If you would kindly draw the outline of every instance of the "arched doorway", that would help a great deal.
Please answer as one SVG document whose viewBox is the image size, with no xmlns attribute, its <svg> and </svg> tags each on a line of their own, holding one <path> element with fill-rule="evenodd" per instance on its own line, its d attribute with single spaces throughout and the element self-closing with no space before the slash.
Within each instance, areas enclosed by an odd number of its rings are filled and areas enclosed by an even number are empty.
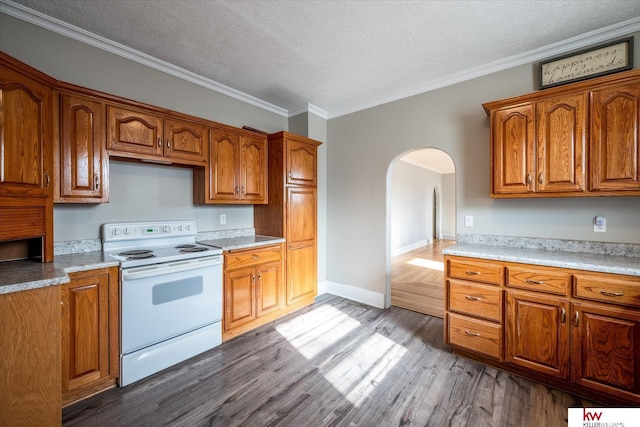
<svg viewBox="0 0 640 427">
<path fill-rule="evenodd" d="M 398 157 L 390 164 L 387 176 L 387 243 L 388 247 L 386 307 L 392 305 L 439 317 L 443 317 L 444 303 L 443 268 L 441 250 L 453 242 L 455 235 L 455 169 L 452 158 L 442 150 L 429 148 L 413 150 Z"/>
</svg>

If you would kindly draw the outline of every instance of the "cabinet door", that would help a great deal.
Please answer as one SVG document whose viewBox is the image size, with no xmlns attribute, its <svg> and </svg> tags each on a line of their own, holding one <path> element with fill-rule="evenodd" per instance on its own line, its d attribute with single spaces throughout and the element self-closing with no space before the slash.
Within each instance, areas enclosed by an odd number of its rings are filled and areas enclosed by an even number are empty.
<svg viewBox="0 0 640 427">
<path fill-rule="evenodd" d="M 287 175 L 286 184 L 313 186 L 317 186 L 317 147 L 311 144 L 293 139 L 287 137 L 286 141 L 287 149 Z"/>
<path fill-rule="evenodd" d="M 534 111 L 531 103 L 520 106 L 493 111 L 491 115 L 492 192 L 498 194 L 518 194 L 533 191 L 533 175 L 535 171 L 534 129 L 533 124 Z"/>
<path fill-rule="evenodd" d="M 106 119 L 105 104 L 85 97 L 66 94 L 60 94 L 60 128 L 58 154 L 57 174 L 59 181 L 56 186 L 55 202 L 88 203 L 95 203 L 108 202 L 108 163 L 105 144 L 106 130 Z"/>
<path fill-rule="evenodd" d="M 240 141 L 240 135 L 226 130 L 213 128 L 211 131 L 211 139 L 209 151 L 210 160 L 209 163 L 209 200 L 236 200 L 239 190 L 239 185 L 236 180 L 236 171 L 238 167 L 238 156 Z"/>
<path fill-rule="evenodd" d="M 165 144 L 164 153 L 166 157 L 187 160 L 191 160 L 195 162 L 205 163 L 205 149 L 209 139 L 209 131 L 208 127 L 189 122 L 167 119 L 165 122 Z"/>
<path fill-rule="evenodd" d="M 240 152 L 241 166 L 239 171 L 240 175 L 239 179 L 241 188 L 240 190 L 242 199 L 251 201 L 253 203 L 267 203 L 267 142 L 266 138 L 241 136 Z"/>
<path fill-rule="evenodd" d="M 586 94 L 580 93 L 542 101 L 536 104 L 537 113 L 536 117 L 537 125 L 537 165 L 536 186 L 537 192 L 579 192 L 585 190 L 585 168 L 586 120 L 587 99 Z"/>
<path fill-rule="evenodd" d="M 609 191 L 622 190 L 640 190 L 640 178 L 639 174 L 640 160 L 640 83 L 630 83 L 625 85 L 615 85 L 591 92 L 591 158 L 590 162 L 591 172 L 591 190 Z"/>
<path fill-rule="evenodd" d="M 107 106 L 108 124 L 107 148 L 112 151 L 127 153 L 149 155 L 163 157 L 163 118 L 147 113 L 115 106 Z"/>
<path fill-rule="evenodd" d="M 246 268 L 227 272 L 225 272 L 224 289 L 224 330 L 228 331 L 236 327 L 256 319 L 255 288 L 255 268 Z"/>
<path fill-rule="evenodd" d="M 546 298 L 518 292 L 506 291 L 507 305 L 506 362 L 528 369 L 562 379 L 568 378 L 569 370 L 569 324 L 567 320 L 569 309 L 569 303 L 565 300 L 554 298 Z"/>
<path fill-rule="evenodd" d="M 62 342 L 63 384 L 62 389 L 63 395 L 68 392 L 99 380 L 110 375 L 109 364 L 109 274 L 102 274 L 88 277 L 72 278 L 71 282 L 62 288 L 63 313 Z"/>
<path fill-rule="evenodd" d="M 51 196 L 52 148 L 51 89 L 46 86 L 10 69 L 0 65 L 0 195 L 40 196 Z"/>
<path fill-rule="evenodd" d="M 317 281 L 316 224 L 317 220 L 316 201 L 316 188 L 302 187 L 287 187 L 287 239 L 288 243 L 287 254 L 287 304 L 292 304 L 304 299 L 313 298 L 317 292 Z"/>
<path fill-rule="evenodd" d="M 280 261 L 272 263 L 261 265 L 256 268 L 257 278 L 256 294 L 257 308 L 256 316 L 259 317 L 279 309 L 283 306 L 283 296 L 282 267 Z"/>
<path fill-rule="evenodd" d="M 574 303 L 572 307 L 572 322 L 574 326 L 572 369 L 572 381 L 603 393 L 630 398 L 629 393 L 640 393 L 640 312 L 636 310 L 627 310 L 600 304 Z"/>
</svg>

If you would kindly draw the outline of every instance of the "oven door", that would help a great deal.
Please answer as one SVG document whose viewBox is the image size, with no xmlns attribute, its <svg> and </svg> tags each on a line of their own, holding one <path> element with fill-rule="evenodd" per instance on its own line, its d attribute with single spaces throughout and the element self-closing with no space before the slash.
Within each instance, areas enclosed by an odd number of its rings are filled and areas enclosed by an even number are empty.
<svg viewBox="0 0 640 427">
<path fill-rule="evenodd" d="M 214 256 L 122 269 L 121 290 L 121 353 L 126 354 L 219 321 L 222 317 L 222 257 Z"/>
</svg>

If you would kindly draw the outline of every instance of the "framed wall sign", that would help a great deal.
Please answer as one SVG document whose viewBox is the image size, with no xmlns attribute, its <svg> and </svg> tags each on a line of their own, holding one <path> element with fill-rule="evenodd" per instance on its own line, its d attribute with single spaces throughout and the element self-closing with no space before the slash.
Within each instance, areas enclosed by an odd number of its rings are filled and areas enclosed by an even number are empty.
<svg viewBox="0 0 640 427">
<path fill-rule="evenodd" d="M 611 42 L 559 57 L 552 58 L 539 63 L 540 90 L 568 83 L 587 79 L 633 68 L 633 37 Z"/>
</svg>

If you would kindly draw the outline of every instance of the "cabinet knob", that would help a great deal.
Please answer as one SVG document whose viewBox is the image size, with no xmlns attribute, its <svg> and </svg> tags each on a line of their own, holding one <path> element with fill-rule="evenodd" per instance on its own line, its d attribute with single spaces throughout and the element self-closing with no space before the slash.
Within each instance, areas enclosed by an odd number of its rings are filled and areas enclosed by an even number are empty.
<svg viewBox="0 0 640 427">
<path fill-rule="evenodd" d="M 167 139 L 167 148 L 171 148 L 171 143 L 170 139 Z"/>
<path fill-rule="evenodd" d="M 579 312 L 577 311 L 575 312 L 574 325 L 577 327 L 579 324 Z"/>
<path fill-rule="evenodd" d="M 157 143 L 158 147 L 161 147 L 162 146 L 162 142 L 160 137 L 157 138 Z"/>
<path fill-rule="evenodd" d="M 544 177 L 542 172 L 541 172 L 538 177 L 538 180 L 539 184 L 543 184 L 544 182 Z"/>
<path fill-rule="evenodd" d="M 100 188 L 100 182 L 99 177 L 97 173 L 95 173 L 94 176 L 94 183 L 95 189 L 97 192 Z"/>
<path fill-rule="evenodd" d="M 528 173 L 526 177 L 526 182 L 529 186 L 532 182 L 532 180 L 531 173 Z"/>
<path fill-rule="evenodd" d="M 242 193 L 243 195 L 246 194 L 245 187 L 243 184 L 242 189 Z"/>
<path fill-rule="evenodd" d="M 566 321 L 566 311 L 564 307 L 562 308 L 561 309 L 561 323 L 565 323 Z"/>
<path fill-rule="evenodd" d="M 290 171 L 289 170 L 288 175 L 289 180 L 292 180 L 293 178 L 292 172 Z"/>
</svg>

